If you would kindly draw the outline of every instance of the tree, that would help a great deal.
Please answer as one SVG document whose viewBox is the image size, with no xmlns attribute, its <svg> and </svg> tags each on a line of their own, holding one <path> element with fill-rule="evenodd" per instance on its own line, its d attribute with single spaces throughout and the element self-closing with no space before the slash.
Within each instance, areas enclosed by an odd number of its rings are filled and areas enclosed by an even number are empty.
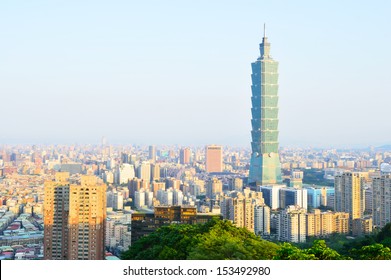
<svg viewBox="0 0 391 280">
<path fill-rule="evenodd" d="M 327 246 L 325 240 L 315 240 L 311 248 L 305 249 L 301 249 L 289 243 L 284 243 L 277 252 L 275 259 L 280 260 L 336 260 L 347 259 L 342 256 L 336 251 L 328 247 Z"/>
<path fill-rule="evenodd" d="M 305 251 L 307 250 L 302 250 L 297 247 L 296 247 L 289 243 L 283 243 L 277 251 L 277 253 L 274 257 L 273 259 L 276 260 L 315 260 L 316 258 L 313 254 L 309 254 Z"/>
<path fill-rule="evenodd" d="M 347 259 L 342 256 L 336 251 L 332 249 L 327 246 L 325 241 L 323 240 L 315 240 L 312 247 L 306 250 L 308 254 L 314 255 L 316 259 L 321 260 L 338 260 Z"/>
<path fill-rule="evenodd" d="M 162 227 L 149 235 L 141 238 L 132 244 L 129 250 L 124 252 L 121 256 L 122 259 L 140 259 L 145 260 L 149 259 L 156 260 L 163 259 L 167 260 L 182 259 L 244 259 L 248 260 L 253 259 L 273 259 L 279 246 L 271 242 L 266 241 L 244 228 L 239 228 L 233 225 L 230 221 L 213 220 L 203 225 L 189 225 L 185 224 L 177 225 L 173 225 Z"/>
<path fill-rule="evenodd" d="M 171 225 L 162 227 L 147 236 L 141 238 L 132 244 L 129 250 L 125 251 L 121 256 L 122 259 L 138 259 L 143 260 L 152 259 L 150 260 L 168 259 L 172 260 L 179 259 L 186 259 L 191 248 L 193 248 L 198 242 L 198 235 L 204 231 L 207 226 L 199 225 L 194 225 L 183 224 L 179 225 Z"/>
<path fill-rule="evenodd" d="M 391 223 L 388 223 L 382 228 L 375 238 L 377 242 L 385 244 L 391 244 L 390 240 L 391 238 Z"/>
<path fill-rule="evenodd" d="M 362 248 L 358 249 L 355 248 L 351 250 L 351 253 L 354 259 L 365 260 L 391 260 L 391 249 L 382 245 L 382 244 L 377 243 L 367 246 L 363 246 Z"/>
<path fill-rule="evenodd" d="M 211 259 L 220 260 L 244 260 L 267 259 L 272 259 L 276 253 L 278 245 L 261 239 L 253 233 L 244 228 L 239 228 L 235 226 L 229 221 L 226 220 L 217 222 L 209 231 L 200 237 L 200 241 L 190 253 L 188 259 L 207 260 Z"/>
</svg>

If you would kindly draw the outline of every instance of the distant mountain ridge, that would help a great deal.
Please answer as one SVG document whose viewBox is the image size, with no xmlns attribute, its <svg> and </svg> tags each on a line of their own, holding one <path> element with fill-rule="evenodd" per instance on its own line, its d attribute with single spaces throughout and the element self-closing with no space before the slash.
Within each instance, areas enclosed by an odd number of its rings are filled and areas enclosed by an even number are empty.
<svg viewBox="0 0 391 280">
<path fill-rule="evenodd" d="M 391 150 L 391 145 L 382 145 L 384 146 L 376 147 L 377 150 Z"/>
</svg>

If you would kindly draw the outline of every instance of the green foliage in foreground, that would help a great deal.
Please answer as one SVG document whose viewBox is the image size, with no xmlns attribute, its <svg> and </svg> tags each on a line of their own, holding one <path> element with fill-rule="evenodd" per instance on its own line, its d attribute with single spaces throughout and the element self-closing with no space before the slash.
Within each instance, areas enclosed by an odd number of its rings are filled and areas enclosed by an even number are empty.
<svg viewBox="0 0 391 280">
<path fill-rule="evenodd" d="M 121 259 L 136 259 L 145 260 L 150 259 L 154 260 L 197 259 L 272 259 L 276 253 L 279 246 L 273 243 L 261 239 L 257 236 L 246 229 L 236 227 L 230 221 L 213 220 L 203 225 L 187 225 L 183 224 L 177 225 L 172 225 L 160 228 L 151 234 L 136 241 L 130 248 L 121 255 Z"/>
<path fill-rule="evenodd" d="M 289 243 L 285 243 L 281 245 L 279 251 L 278 249 L 277 254 L 274 258 L 276 260 L 338 260 L 349 259 L 348 257 L 342 256 L 336 251 L 328 247 L 327 246 L 325 240 L 315 240 L 311 248 L 305 249 L 300 249 Z"/>
<path fill-rule="evenodd" d="M 207 260 L 211 259 L 218 260 L 243 260 L 266 259 L 272 259 L 276 254 L 278 247 L 276 244 L 261 239 L 257 236 L 244 228 L 238 228 L 228 221 L 219 221 L 211 227 L 208 232 L 200 236 L 198 244 L 190 251 L 188 259 L 199 260 Z"/>
<path fill-rule="evenodd" d="M 122 259 L 156 260 L 174 260 L 178 259 L 182 260 L 187 258 L 190 250 L 199 243 L 199 236 L 208 230 L 207 225 L 188 225 L 184 224 L 178 225 L 172 224 L 172 225 L 159 228 L 154 232 L 145 237 L 141 238 L 131 246 L 129 250 L 124 252 L 121 256 Z"/>
<path fill-rule="evenodd" d="M 246 229 L 234 226 L 230 221 L 212 220 L 211 222 L 201 225 L 174 224 L 160 228 L 146 237 L 141 238 L 132 245 L 129 250 L 120 255 L 122 259 L 155 260 L 183 260 L 187 259 L 200 260 L 257 260 L 263 259 L 286 260 L 349 260 L 353 259 L 362 260 L 391 260 L 391 223 L 383 228 L 378 234 L 350 240 L 342 236 L 334 236 L 328 241 L 318 239 L 307 245 L 286 243 L 276 244 L 262 239 Z"/>
<path fill-rule="evenodd" d="M 367 246 L 363 246 L 363 247 L 358 249 L 354 248 L 350 251 L 354 259 L 363 260 L 391 260 L 391 249 L 379 243 L 378 243 L 371 245 Z"/>
</svg>

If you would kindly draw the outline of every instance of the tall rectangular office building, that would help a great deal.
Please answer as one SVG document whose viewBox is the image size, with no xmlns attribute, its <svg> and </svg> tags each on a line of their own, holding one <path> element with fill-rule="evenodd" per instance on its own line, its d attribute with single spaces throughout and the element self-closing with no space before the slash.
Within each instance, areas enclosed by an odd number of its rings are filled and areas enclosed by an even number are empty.
<svg viewBox="0 0 391 280">
<path fill-rule="evenodd" d="M 215 172 L 222 172 L 223 170 L 222 148 L 222 146 L 212 145 L 208 145 L 210 146 L 206 146 L 206 172 L 210 173 Z"/>
</svg>

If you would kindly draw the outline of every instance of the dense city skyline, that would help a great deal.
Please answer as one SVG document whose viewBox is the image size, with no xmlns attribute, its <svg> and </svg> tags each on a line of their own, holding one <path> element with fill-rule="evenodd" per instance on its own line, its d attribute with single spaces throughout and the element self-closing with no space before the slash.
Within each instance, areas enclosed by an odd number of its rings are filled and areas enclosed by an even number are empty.
<svg viewBox="0 0 391 280">
<path fill-rule="evenodd" d="M 282 183 L 259 186 L 255 190 L 248 184 L 251 155 L 250 150 L 216 146 L 209 146 L 196 148 L 160 147 L 152 145 L 148 147 L 113 146 L 103 143 L 95 146 L 9 146 L 0 148 L 0 259 L 76 259 L 89 259 L 102 258 L 102 248 L 105 243 L 106 252 L 104 258 L 109 259 L 120 256 L 132 243 L 174 218 L 176 222 L 193 224 L 202 223 L 219 216 L 230 221 L 237 227 L 243 227 L 269 241 L 307 242 L 309 238 L 319 236 L 324 238 L 333 233 L 358 236 L 383 227 L 390 222 L 391 149 L 351 151 L 303 149 L 282 149 L 280 153 Z M 84 227 L 74 232 L 67 231 L 69 225 L 88 219 L 90 223 L 105 220 L 103 227 L 105 233 Z M 87 251 L 74 248 L 74 242 L 83 242 L 85 248 L 96 248 L 94 255 L 87 255 Z M 91 239 L 86 238 L 88 232 L 92 232 Z M 290 228 L 277 226 L 291 224 Z"/>
<path fill-rule="evenodd" d="M 0 33 L 4 42 L 0 47 L 0 93 L 5 105 L 2 110 L 4 120 L 0 140 L 1 144 L 97 144 L 104 134 L 112 144 L 164 144 L 201 145 L 213 144 L 248 147 L 251 127 L 249 109 L 252 103 L 249 96 L 251 68 L 248 63 L 258 54 L 257 46 L 262 36 L 264 21 L 270 38 L 274 45 L 273 55 L 284 62 L 280 68 L 280 146 L 343 147 L 363 147 L 391 144 L 391 123 L 384 120 L 390 99 L 388 77 L 390 31 L 387 27 L 389 3 L 378 1 L 371 3 L 355 1 L 318 3 L 303 1 L 299 3 L 274 3 L 251 1 L 232 2 L 228 1 L 185 3 L 174 1 L 166 3 L 155 1 L 145 3 L 122 1 L 110 5 L 101 1 L 77 3 L 70 1 L 60 4 L 47 1 L 2 2 L 0 12 Z"/>
</svg>

